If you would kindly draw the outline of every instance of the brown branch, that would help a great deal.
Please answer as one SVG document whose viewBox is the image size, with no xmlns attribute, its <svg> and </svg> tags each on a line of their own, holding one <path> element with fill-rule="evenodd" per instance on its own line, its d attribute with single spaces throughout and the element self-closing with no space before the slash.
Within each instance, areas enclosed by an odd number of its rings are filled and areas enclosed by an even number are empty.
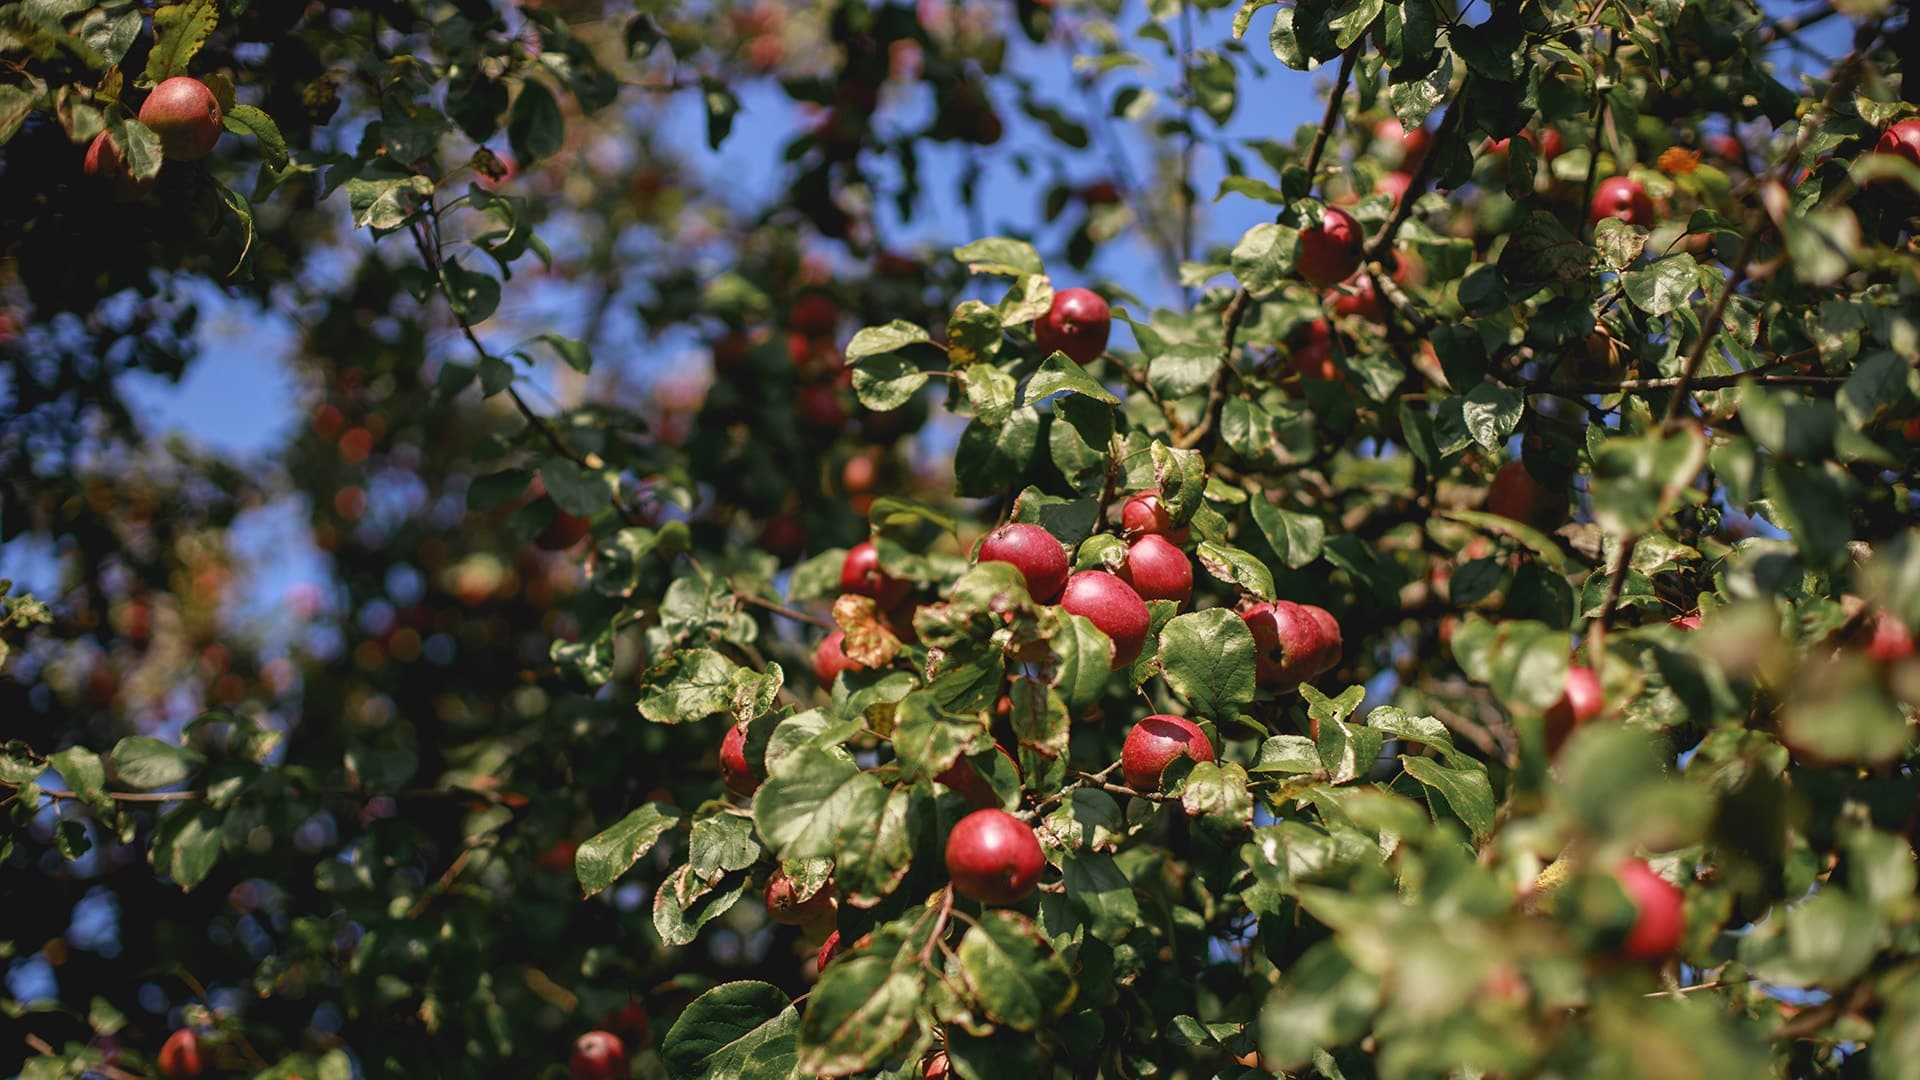
<svg viewBox="0 0 1920 1080">
<path fill-rule="evenodd" d="M 1800 374 L 1770 374 L 1750 371 L 1694 379 L 1689 383 L 1682 377 L 1586 381 L 1555 383 L 1542 381 L 1525 384 L 1522 388 L 1529 394 L 1546 394 L 1569 397 L 1639 391 L 1676 390 L 1684 389 L 1690 392 L 1704 392 L 1729 389 L 1742 385 L 1755 384 L 1836 387 L 1848 381 L 1842 376 Z"/>
<path fill-rule="evenodd" d="M 1225 401 L 1228 378 L 1236 372 L 1232 361 L 1237 335 L 1252 302 L 1250 291 L 1243 286 L 1236 291 L 1223 312 L 1223 344 L 1221 365 L 1210 386 L 1202 417 L 1195 427 L 1176 439 L 1175 445 L 1182 449 L 1192 449 L 1198 446 L 1212 434 Z M 1342 54 L 1341 63 L 1320 124 L 1310 148 L 1305 168 L 1311 186 L 1333 129 L 1340 117 L 1341 106 L 1357 59 L 1359 47 L 1358 42 Z"/>
<path fill-rule="evenodd" d="M 782 616 L 829 630 L 835 629 L 835 624 L 811 614 L 793 609 L 761 598 L 752 594 L 736 590 L 733 595 L 738 600 Z"/>
</svg>

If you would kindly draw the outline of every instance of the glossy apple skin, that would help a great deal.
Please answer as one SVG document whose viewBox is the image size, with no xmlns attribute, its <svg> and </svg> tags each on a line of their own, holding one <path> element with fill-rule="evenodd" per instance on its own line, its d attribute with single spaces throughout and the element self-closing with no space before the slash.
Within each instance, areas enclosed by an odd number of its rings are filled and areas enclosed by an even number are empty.
<svg viewBox="0 0 1920 1080">
<path fill-rule="evenodd" d="M 1104 352 L 1110 335 L 1111 323 L 1109 304 L 1101 297 L 1089 289 L 1075 287 L 1057 291 L 1046 314 L 1035 320 L 1033 327 L 1036 342 L 1044 355 L 1059 350 L 1080 365 L 1088 364 Z"/>
<path fill-rule="evenodd" d="M 628 1056 L 623 1043 L 615 1034 L 602 1030 L 595 1030 L 582 1035 L 575 1041 L 569 1061 L 570 1080 L 624 1080 L 629 1074 Z"/>
<path fill-rule="evenodd" d="M 1118 669 L 1129 665 L 1140 655 L 1151 624 L 1150 614 L 1144 602 L 1131 586 L 1113 574 L 1098 570 L 1087 570 L 1071 576 L 1062 592 L 1060 606 L 1069 613 L 1085 617 L 1110 638 L 1115 649 L 1111 667 Z"/>
<path fill-rule="evenodd" d="M 1358 267 L 1362 258 L 1364 239 L 1360 225 L 1349 213 L 1337 207 L 1327 206 L 1319 225 L 1301 231 L 1299 253 L 1295 268 L 1304 281 L 1317 288 L 1328 288 L 1350 277 Z"/>
<path fill-rule="evenodd" d="M 797 886 L 785 872 L 777 870 L 768 880 L 764 898 L 769 917 L 774 922 L 785 925 L 804 925 L 832 911 L 834 906 L 831 885 L 824 886 L 803 900 L 799 898 Z"/>
<path fill-rule="evenodd" d="M 153 130 L 160 140 L 165 158 L 176 161 L 189 161 L 203 158 L 211 152 L 222 131 L 222 111 L 214 94 L 203 82 L 187 76 L 174 76 L 159 83 L 143 103 L 139 113 L 141 123 Z"/>
<path fill-rule="evenodd" d="M 1025 580 L 1030 597 L 1038 603 L 1050 603 L 1058 596 L 1070 573 L 1070 566 L 1064 549 L 1059 540 L 1042 527 L 1027 523 L 1010 523 L 996 529 L 986 537 L 980 548 L 979 562 L 995 561 L 1009 563 L 1019 570 Z"/>
<path fill-rule="evenodd" d="M 119 147 L 106 131 L 101 131 L 92 142 L 83 158 L 83 173 L 107 184 L 114 200 L 118 202 L 129 202 L 138 200 L 153 190 L 157 183 L 157 176 L 141 180 L 134 178 Z"/>
<path fill-rule="evenodd" d="M 1659 875 L 1643 860 L 1629 859 L 1618 865 L 1615 871 L 1617 881 L 1637 908 L 1637 917 L 1621 947 L 1621 952 L 1628 958 L 1644 961 L 1664 960 L 1678 950 L 1684 935 L 1684 895 L 1681 890 Z"/>
<path fill-rule="evenodd" d="M 162 1046 L 157 1059 L 157 1065 L 160 1075 L 168 1080 L 188 1080 L 201 1075 L 204 1067 L 204 1059 L 195 1033 L 190 1029 L 183 1028 L 172 1032 Z"/>
<path fill-rule="evenodd" d="M 1194 582 L 1191 562 L 1185 553 L 1158 534 L 1147 534 L 1138 538 L 1129 546 L 1127 559 L 1119 571 L 1119 576 L 1131 586 L 1143 601 L 1170 600 L 1185 607 L 1191 602 Z"/>
<path fill-rule="evenodd" d="M 850 548 L 843 561 L 840 581 L 843 592 L 870 597 L 876 600 L 882 609 L 896 608 L 906 600 L 911 590 L 910 583 L 887 575 L 880 567 L 877 549 L 871 541 L 865 541 Z"/>
<path fill-rule="evenodd" d="M 958 794 L 976 809 L 981 809 L 1000 806 L 1001 800 L 986 777 L 965 758 L 963 757 L 934 778 L 936 782 L 946 786 Z M 997 744 L 995 749 L 1012 764 L 1017 775 L 1019 769 L 1012 756 L 1004 747 Z"/>
<path fill-rule="evenodd" d="M 724 738 L 719 753 L 719 759 L 724 785 L 731 791 L 743 797 L 751 797 L 761 783 L 761 778 L 753 773 L 746 755 L 746 725 L 740 724 L 732 727 Z"/>
<path fill-rule="evenodd" d="M 1897 154 L 1915 166 L 1920 167 L 1920 119 L 1906 119 L 1891 125 L 1881 136 L 1875 145 L 1875 152 Z"/>
<path fill-rule="evenodd" d="M 1133 495 L 1122 505 L 1121 520 L 1123 532 L 1129 538 L 1150 534 L 1162 535 L 1177 546 L 1184 546 L 1190 540 L 1190 529 L 1186 526 L 1175 527 L 1169 514 L 1161 504 L 1157 491 L 1143 491 Z"/>
<path fill-rule="evenodd" d="M 1256 681 L 1263 688 L 1276 693 L 1293 689 L 1330 669 L 1338 663 L 1342 649 L 1340 628 L 1330 613 L 1314 605 L 1305 605 L 1287 601 L 1255 604 L 1241 613 L 1253 637 L 1256 648 Z"/>
<path fill-rule="evenodd" d="M 1146 717 L 1131 728 L 1124 741 L 1121 759 L 1122 771 L 1129 786 L 1138 791 L 1159 791 L 1162 771 L 1176 758 L 1184 756 L 1198 762 L 1215 761 L 1215 751 L 1209 739 L 1197 725 L 1182 717 L 1161 714 Z"/>
<path fill-rule="evenodd" d="M 865 667 L 848 656 L 844 650 L 844 631 L 835 630 L 818 644 L 813 660 L 813 672 L 823 689 L 831 689 L 840 673 L 847 671 L 863 671 Z"/>
<path fill-rule="evenodd" d="M 1604 709 L 1604 695 L 1598 676 L 1592 669 L 1578 664 L 1568 667 L 1562 696 L 1547 711 L 1544 716 L 1548 755 L 1557 755 L 1566 740 L 1577 727 L 1598 716 Z"/>
<path fill-rule="evenodd" d="M 954 889 L 961 895 L 989 905 L 1015 904 L 1034 889 L 1046 864 L 1038 839 L 1030 827 L 1003 810 L 990 808 L 975 811 L 960 820 L 949 835 L 944 857 Z"/>
<path fill-rule="evenodd" d="M 1655 224 L 1655 211 L 1651 200 L 1642 184 L 1626 176 L 1615 176 L 1603 180 L 1596 186 L 1590 207 L 1590 219 L 1596 224 L 1608 218 L 1618 218 L 1630 225 L 1648 228 Z"/>
</svg>

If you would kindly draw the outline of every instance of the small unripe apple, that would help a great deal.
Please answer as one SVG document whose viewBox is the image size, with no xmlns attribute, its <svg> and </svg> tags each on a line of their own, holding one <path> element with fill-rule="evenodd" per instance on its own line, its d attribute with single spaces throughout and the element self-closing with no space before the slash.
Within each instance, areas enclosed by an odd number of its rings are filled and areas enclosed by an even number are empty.
<svg viewBox="0 0 1920 1080">
<path fill-rule="evenodd" d="M 818 644 L 813 660 L 813 672 L 823 689 L 831 689 L 840 673 L 848 671 L 864 671 L 865 667 L 847 655 L 844 649 L 844 631 L 835 630 Z"/>
<path fill-rule="evenodd" d="M 1920 167 L 1920 119 L 1911 118 L 1895 123 L 1882 133 L 1875 146 L 1875 152 L 1894 154 L 1904 158 L 1916 167 Z"/>
<path fill-rule="evenodd" d="M 834 904 L 831 885 L 824 885 L 810 896 L 801 899 L 798 886 L 784 870 L 776 870 L 769 878 L 765 891 L 765 904 L 770 920 L 785 925 L 801 925 L 809 923 L 833 910 Z"/>
<path fill-rule="evenodd" d="M 1320 224 L 1299 232 L 1300 246 L 1295 268 L 1303 279 L 1316 288 L 1328 288 L 1350 277 L 1358 267 L 1362 258 L 1364 239 L 1359 222 L 1344 210 L 1329 206 L 1325 208 Z"/>
<path fill-rule="evenodd" d="M 1897 617 L 1886 611 L 1877 611 L 1869 619 L 1865 627 L 1866 631 L 1864 651 L 1870 659 L 1883 664 L 1896 662 L 1914 654 L 1914 640 L 1910 629 Z"/>
<path fill-rule="evenodd" d="M 143 102 L 138 119 L 159 137 L 164 155 L 168 160 L 187 161 L 200 159 L 210 153 L 222 132 L 222 110 L 214 94 L 203 82 L 187 76 L 175 76 L 160 82 Z"/>
<path fill-rule="evenodd" d="M 1040 526 L 1027 523 L 1010 523 L 996 529 L 986 537 L 979 550 L 979 562 L 1003 562 L 1013 565 L 1025 579 L 1030 598 L 1039 603 L 1050 603 L 1058 596 L 1069 575 L 1070 565 L 1063 547 L 1057 538 Z"/>
<path fill-rule="evenodd" d="M 625 1080 L 630 1071 L 626 1049 L 619 1037 L 608 1031 L 596 1030 L 584 1034 L 575 1041 L 569 1061 L 570 1080 Z"/>
<path fill-rule="evenodd" d="M 944 857 L 954 889 L 960 894 L 985 904 L 1002 905 L 1018 902 L 1033 890 L 1045 866 L 1044 855 L 1032 828 L 1004 810 L 989 808 L 972 812 L 957 823 L 948 838 Z"/>
<path fill-rule="evenodd" d="M 1648 228 L 1655 224 L 1655 212 L 1652 201 L 1641 183 L 1625 176 L 1614 176 L 1603 180 L 1596 186 L 1590 207 L 1590 218 L 1595 225 L 1608 218 L 1618 218 L 1630 225 Z"/>
<path fill-rule="evenodd" d="M 1186 526 L 1174 527 L 1171 516 L 1161 503 L 1157 491 L 1143 491 L 1133 495 L 1122 505 L 1121 520 L 1123 532 L 1129 538 L 1152 534 L 1161 535 L 1177 546 L 1184 546 L 1190 540 L 1190 529 Z"/>
<path fill-rule="evenodd" d="M 882 609 L 895 608 L 906 600 L 911 590 L 911 583 L 889 576 L 880 568 L 877 550 L 872 541 L 864 541 L 849 550 L 843 561 L 840 580 L 843 592 L 870 597 L 876 600 Z"/>
<path fill-rule="evenodd" d="M 1314 605 L 1305 605 L 1287 601 L 1257 603 L 1243 611 L 1241 616 L 1253 637 L 1256 648 L 1256 681 L 1262 687 L 1274 692 L 1284 692 L 1318 676 L 1338 662 L 1342 647 L 1339 626 L 1329 612 Z"/>
<path fill-rule="evenodd" d="M 118 202 L 131 202 L 142 198 L 157 185 L 157 176 L 141 180 L 134 178 L 120 148 L 106 131 L 102 131 L 91 142 L 83 160 L 83 173 L 108 185 L 113 199 Z"/>
<path fill-rule="evenodd" d="M 1121 758 L 1122 771 L 1129 786 L 1139 791 L 1156 791 L 1160 789 L 1161 774 L 1172 761 L 1183 755 L 1199 763 L 1216 760 L 1214 748 L 1204 732 L 1194 723 L 1182 717 L 1162 714 L 1147 717 L 1134 725 L 1125 737 Z"/>
<path fill-rule="evenodd" d="M 935 777 L 935 781 L 951 789 L 976 809 L 1000 806 L 1001 799 L 985 776 L 974 767 L 966 758 L 962 757 L 951 766 Z M 1013 766 L 1017 775 L 1019 767 L 1005 747 L 996 744 L 996 748 Z"/>
<path fill-rule="evenodd" d="M 1062 352 L 1079 364 L 1085 365 L 1100 356 L 1108 342 L 1111 325 L 1109 305 L 1103 298 L 1089 289 L 1076 287 L 1057 291 L 1047 313 L 1034 321 L 1033 328 L 1036 342 L 1043 353 Z"/>
<path fill-rule="evenodd" d="M 761 778 L 754 774 L 746 757 L 746 743 L 747 731 L 745 723 L 730 728 L 723 740 L 719 753 L 719 759 L 724 785 L 731 791 L 743 797 L 750 797 L 761 783 Z"/>
<path fill-rule="evenodd" d="M 1561 746 L 1578 726 L 1600 715 L 1604 708 L 1604 698 L 1601 684 L 1597 675 L 1591 668 L 1573 664 L 1567 670 L 1562 696 L 1544 713 L 1544 724 L 1549 755 L 1557 755 Z"/>
<path fill-rule="evenodd" d="M 1151 625 L 1150 614 L 1144 602 L 1131 586 L 1113 574 L 1099 570 L 1087 570 L 1074 575 L 1068 580 L 1062 592 L 1060 606 L 1069 613 L 1086 617 L 1113 642 L 1112 668 L 1125 668 L 1139 656 Z"/>
<path fill-rule="evenodd" d="M 1158 534 L 1147 534 L 1138 538 L 1129 546 L 1127 558 L 1117 574 L 1131 586 L 1142 600 L 1171 600 L 1183 606 L 1191 602 L 1193 590 L 1193 572 L 1191 562 L 1185 553 Z"/>
<path fill-rule="evenodd" d="M 1521 461 L 1508 462 L 1498 471 L 1489 487 L 1484 507 L 1485 511 L 1546 531 L 1551 531 L 1562 523 L 1565 513 L 1565 497 L 1550 491 L 1533 478 Z"/>
<path fill-rule="evenodd" d="M 199 1076 L 204 1068 L 203 1056 L 195 1033 L 190 1029 L 182 1028 L 171 1033 L 161 1047 L 157 1060 L 157 1066 L 161 1076 L 171 1080 L 185 1080 Z"/>
<path fill-rule="evenodd" d="M 1684 895 L 1680 889 L 1659 875 L 1644 861 L 1630 858 L 1615 868 L 1616 880 L 1637 909 L 1637 916 L 1621 947 L 1622 954 L 1632 959 L 1647 961 L 1663 960 L 1679 949 L 1684 933 Z"/>
</svg>

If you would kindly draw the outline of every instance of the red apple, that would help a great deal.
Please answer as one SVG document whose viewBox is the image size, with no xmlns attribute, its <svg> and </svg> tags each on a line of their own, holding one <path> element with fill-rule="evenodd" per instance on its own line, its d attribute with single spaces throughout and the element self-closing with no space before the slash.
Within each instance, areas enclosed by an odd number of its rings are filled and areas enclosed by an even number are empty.
<svg viewBox="0 0 1920 1080">
<path fill-rule="evenodd" d="M 1162 714 L 1146 717 L 1131 728 L 1124 741 L 1121 759 L 1122 771 L 1129 786 L 1139 791 L 1156 791 L 1160 789 L 1161 774 L 1174 759 L 1184 756 L 1198 762 L 1215 761 L 1215 751 L 1209 739 L 1197 725 L 1182 717 Z"/>
<path fill-rule="evenodd" d="M 1002 905 L 1015 903 L 1033 891 L 1046 864 L 1041 848 L 1032 828 L 1004 810 L 988 808 L 972 812 L 957 823 L 948 837 L 944 858 L 955 890 L 962 895 L 986 904 Z"/>
<path fill-rule="evenodd" d="M 816 971 L 823 971 L 840 952 L 840 933 L 837 929 L 830 933 L 819 949 L 816 956 Z"/>
<path fill-rule="evenodd" d="M 1024 577 L 1030 597 L 1038 603 L 1050 603 L 1058 596 L 1069 575 L 1070 567 L 1065 551 L 1059 540 L 1041 526 L 1025 523 L 1011 523 L 997 528 L 985 538 L 979 550 L 979 562 L 997 561 L 1013 565 Z"/>
<path fill-rule="evenodd" d="M 731 791 L 743 797 L 750 797 L 761 783 L 761 778 L 753 773 L 746 756 L 746 743 L 747 731 L 745 723 L 731 727 L 724 738 L 719 753 L 719 759 L 724 785 Z"/>
<path fill-rule="evenodd" d="M 1737 165 L 1744 165 L 1746 161 L 1745 147 L 1737 136 L 1732 134 L 1721 134 L 1708 137 L 1705 144 L 1709 153 L 1726 162 Z"/>
<path fill-rule="evenodd" d="M 164 1042 L 158 1055 L 157 1064 L 160 1075 L 168 1080 L 183 1080 L 199 1076 L 204 1068 L 203 1056 L 195 1033 L 190 1029 L 183 1028 L 172 1032 Z"/>
<path fill-rule="evenodd" d="M 1185 553 L 1158 534 L 1147 534 L 1135 539 L 1129 547 L 1127 559 L 1118 572 L 1121 579 L 1131 585 L 1142 600 L 1170 600 L 1182 605 L 1190 603 L 1193 591 L 1193 572 L 1191 562 Z"/>
<path fill-rule="evenodd" d="M 108 185 L 113 199 L 118 202 L 131 202 L 142 198 L 156 186 L 158 176 L 139 181 L 134 178 L 118 144 L 114 142 L 108 132 L 102 130 L 90 144 L 83 160 L 83 173 Z"/>
<path fill-rule="evenodd" d="M 203 158 L 212 150 L 222 131 L 222 110 L 212 91 L 202 82 L 187 76 L 174 76 L 159 83 L 143 103 L 139 113 L 139 120 L 159 137 L 165 159 L 187 161 Z"/>
<path fill-rule="evenodd" d="M 1904 158 L 1913 165 L 1920 167 L 1920 119 L 1910 119 L 1897 122 L 1884 131 L 1875 146 L 1875 152 L 1894 154 Z"/>
<path fill-rule="evenodd" d="M 1049 312 L 1034 321 L 1033 330 L 1036 342 L 1043 353 L 1063 352 L 1077 363 L 1084 365 L 1096 359 L 1106 349 L 1111 325 L 1109 305 L 1101 296 L 1086 288 L 1069 288 L 1055 292 Z"/>
<path fill-rule="evenodd" d="M 964 757 L 934 778 L 936 782 L 948 787 L 977 809 L 1000 806 L 1000 798 L 984 775 Z M 1019 767 L 1005 747 L 996 744 L 996 749 L 1013 765 L 1017 775 Z"/>
<path fill-rule="evenodd" d="M 1128 538 L 1151 534 L 1161 535 L 1177 546 L 1185 546 L 1191 537 L 1188 526 L 1174 527 L 1171 516 L 1161 504 L 1158 491 L 1143 491 L 1133 495 L 1122 505 L 1121 520 L 1123 531 Z"/>
<path fill-rule="evenodd" d="M 1534 479 L 1521 461 L 1508 462 L 1498 471 L 1489 487 L 1484 506 L 1485 511 L 1547 532 L 1557 528 L 1564 520 L 1566 503 L 1564 495 L 1556 495 Z"/>
<path fill-rule="evenodd" d="M 1087 570 L 1074 575 L 1066 582 L 1059 605 L 1069 613 L 1085 617 L 1110 638 L 1114 648 L 1112 667 L 1118 669 L 1131 664 L 1140 654 L 1151 625 L 1150 612 L 1136 591 L 1116 575 L 1100 570 Z"/>
<path fill-rule="evenodd" d="M 1559 129 L 1551 126 L 1542 129 L 1537 138 L 1529 135 L 1541 157 L 1550 162 L 1558 156 L 1564 148 L 1564 139 Z"/>
<path fill-rule="evenodd" d="M 1637 909 L 1637 916 L 1621 948 L 1623 955 L 1636 960 L 1655 961 L 1665 959 L 1679 949 L 1684 933 L 1684 895 L 1680 889 L 1659 875 L 1644 860 L 1628 859 L 1615 868 L 1616 880 Z"/>
<path fill-rule="evenodd" d="M 1252 634 L 1256 648 L 1256 681 L 1262 687 L 1274 692 L 1284 692 L 1316 677 L 1337 663 L 1341 652 L 1341 636 L 1337 622 L 1324 608 L 1284 601 L 1256 603 L 1240 615 Z"/>
<path fill-rule="evenodd" d="M 1375 137 L 1390 146 L 1397 145 L 1401 151 L 1401 165 L 1411 168 L 1417 164 L 1426 151 L 1431 137 L 1429 132 L 1423 127 L 1408 130 L 1397 118 L 1390 117 L 1379 122 L 1374 129 Z"/>
<path fill-rule="evenodd" d="M 1295 269 L 1305 281 L 1317 288 L 1327 288 L 1349 277 L 1359 266 L 1363 253 L 1364 238 L 1359 223 L 1344 210 L 1330 206 L 1325 208 L 1320 224 L 1300 232 L 1300 247 Z"/>
<path fill-rule="evenodd" d="M 602 1018 L 603 1029 L 619 1034 L 624 1034 L 641 1046 L 649 1042 L 651 1031 L 651 1017 L 644 1005 L 637 1001 L 630 1001 L 625 1005 L 612 1011 Z"/>
<path fill-rule="evenodd" d="M 1614 176 L 1601 181 L 1596 187 L 1590 207 L 1590 219 L 1596 224 L 1608 218 L 1618 218 L 1628 224 L 1646 228 L 1655 223 L 1655 211 L 1651 200 L 1642 184 L 1625 176 Z"/>
<path fill-rule="evenodd" d="M 839 313 L 837 306 L 829 297 L 818 293 L 810 293 L 797 299 L 789 310 L 787 323 L 791 329 L 807 336 L 816 338 L 830 337 L 837 328 Z"/>
<path fill-rule="evenodd" d="M 763 524 L 758 535 L 758 547 L 774 555 L 783 564 L 792 562 L 805 552 L 808 537 L 804 527 L 796 516 L 790 513 L 781 512 L 769 516 Z"/>
<path fill-rule="evenodd" d="M 618 1036 L 603 1030 L 595 1030 L 582 1035 L 575 1041 L 569 1061 L 570 1080 L 624 1080 L 629 1074 L 628 1056 L 623 1043 Z"/>
<path fill-rule="evenodd" d="M 831 912 L 834 906 L 831 885 L 824 885 L 810 896 L 801 899 L 798 885 L 782 870 L 777 870 L 769 877 L 764 896 L 766 909 L 771 920 L 784 925 L 803 925 Z"/>
<path fill-rule="evenodd" d="M 563 551 L 571 548 L 591 532 L 590 519 L 569 513 L 555 505 L 553 520 L 535 538 L 535 545 L 547 551 Z"/>
<path fill-rule="evenodd" d="M 1893 663 L 1912 655 L 1914 651 L 1914 640 L 1910 629 L 1895 616 L 1885 611 L 1876 611 L 1869 619 L 1865 627 L 1865 653 L 1871 659 L 1880 663 Z"/>
<path fill-rule="evenodd" d="M 1298 376 L 1324 382 L 1340 381 L 1343 375 L 1334 357 L 1332 326 L 1324 319 L 1315 319 L 1301 326 L 1289 342 L 1289 349 L 1285 368 Z"/>
<path fill-rule="evenodd" d="M 818 644 L 813 660 L 813 671 L 822 688 L 831 690 L 839 674 L 846 671 L 864 671 L 865 667 L 848 656 L 844 650 L 844 632 L 836 630 Z"/>
<path fill-rule="evenodd" d="M 945 1051 L 936 1051 L 926 1059 L 922 1069 L 922 1080 L 947 1080 L 951 1075 L 951 1068 L 949 1058 Z"/>
<path fill-rule="evenodd" d="M 879 566 L 877 550 L 872 541 L 865 541 L 850 549 L 844 559 L 841 572 L 841 587 L 844 592 L 875 598 L 882 609 L 891 609 L 899 606 L 906 600 L 911 590 L 910 582 L 888 576 Z"/>
<path fill-rule="evenodd" d="M 1373 189 L 1375 193 L 1384 193 L 1390 196 L 1394 204 L 1398 204 L 1401 199 L 1405 197 L 1411 185 L 1411 176 L 1404 171 L 1394 171 L 1384 175 L 1376 182 Z"/>
<path fill-rule="evenodd" d="M 1604 709 L 1603 691 L 1597 674 L 1591 669 L 1581 665 L 1572 665 L 1567 670 L 1563 693 L 1544 715 L 1547 747 L 1550 756 L 1556 755 L 1566 740 L 1577 727 L 1599 715 Z"/>
<path fill-rule="evenodd" d="M 799 388 L 795 394 L 795 413 L 802 426 L 815 433 L 828 434 L 837 432 L 843 428 L 848 416 L 838 388 L 830 382 L 809 384 Z"/>
<path fill-rule="evenodd" d="M 1674 617 L 1669 620 L 1672 626 L 1683 631 L 1693 631 L 1699 629 L 1701 622 L 1701 616 L 1697 613 L 1693 613 Z"/>
</svg>

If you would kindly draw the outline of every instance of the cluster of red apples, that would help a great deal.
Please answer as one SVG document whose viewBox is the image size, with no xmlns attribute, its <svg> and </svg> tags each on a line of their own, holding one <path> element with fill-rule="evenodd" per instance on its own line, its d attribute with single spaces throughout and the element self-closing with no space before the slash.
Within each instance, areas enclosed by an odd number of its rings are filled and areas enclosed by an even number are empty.
<svg viewBox="0 0 1920 1080">
<path fill-rule="evenodd" d="M 223 113 L 217 97 L 202 81 L 186 76 L 176 76 L 160 82 L 145 99 L 138 113 L 138 120 L 158 136 L 165 161 L 194 161 L 208 156 L 222 133 Z M 108 186 L 115 201 L 139 200 L 153 189 L 157 177 L 135 178 L 121 146 L 104 129 L 91 141 L 83 161 L 83 172 Z"/>
</svg>

